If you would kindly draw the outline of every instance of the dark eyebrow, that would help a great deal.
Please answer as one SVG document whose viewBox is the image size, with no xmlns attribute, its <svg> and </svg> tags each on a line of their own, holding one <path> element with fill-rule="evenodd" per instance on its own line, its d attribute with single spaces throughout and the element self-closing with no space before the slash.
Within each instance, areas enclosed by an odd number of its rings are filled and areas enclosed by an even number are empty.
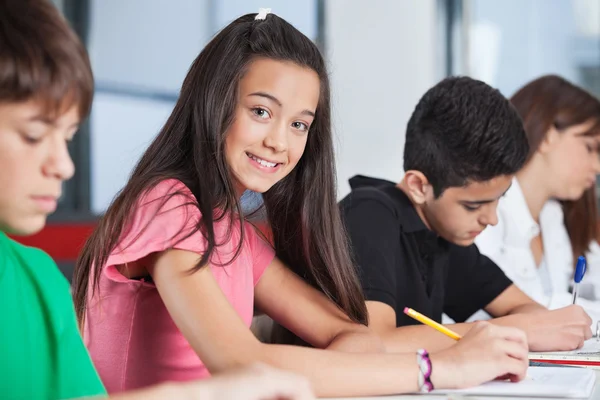
<svg viewBox="0 0 600 400">
<path fill-rule="evenodd" d="M 268 93 L 264 92 L 255 92 L 248 95 L 249 97 L 252 96 L 256 96 L 266 98 L 272 101 L 278 105 L 280 107 L 284 106 L 283 105 L 279 99 L 278 99 L 274 96 Z M 312 111 L 306 109 L 301 112 L 301 114 L 310 116 L 314 118 L 316 114 Z"/>
<path fill-rule="evenodd" d="M 257 96 L 269 99 L 274 102 L 280 107 L 282 107 L 282 105 L 281 101 L 274 96 L 270 94 L 263 92 L 255 92 L 248 95 L 249 96 Z"/>
<path fill-rule="evenodd" d="M 479 205 L 488 204 L 493 202 L 497 200 L 501 197 L 502 197 L 507 193 L 510 188 L 510 185 L 509 187 L 499 198 L 495 199 L 490 199 L 475 201 L 465 201 L 467 200 L 459 201 L 463 204 L 470 205 L 476 206 L 474 205 Z"/>
<path fill-rule="evenodd" d="M 472 206 L 478 205 L 489 204 L 496 200 L 481 200 L 479 201 L 461 201 L 462 204 L 469 205 L 474 205 Z"/>
<path fill-rule="evenodd" d="M 315 113 L 311 111 L 307 110 L 303 110 L 301 113 L 301 114 L 311 116 L 309 117 L 315 118 Z"/>
</svg>

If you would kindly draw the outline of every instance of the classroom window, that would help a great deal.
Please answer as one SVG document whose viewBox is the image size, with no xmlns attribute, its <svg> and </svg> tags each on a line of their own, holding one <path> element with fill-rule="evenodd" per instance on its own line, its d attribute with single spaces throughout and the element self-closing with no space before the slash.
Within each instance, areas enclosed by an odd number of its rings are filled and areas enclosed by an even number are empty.
<svg viewBox="0 0 600 400">
<path fill-rule="evenodd" d="M 175 2 L 166 2 L 159 0 L 129 0 L 125 2 L 118 0 L 52 0 L 62 10 L 83 39 L 89 51 L 96 82 L 96 91 L 90 119 L 71 149 L 78 173 L 73 179 L 66 183 L 63 197 L 60 202 L 59 211 L 54 219 L 69 219 L 76 214 L 98 215 L 104 212 L 111 201 L 125 183 L 136 162 L 167 119 L 177 99 L 180 86 L 194 58 L 217 31 L 235 18 L 246 13 L 256 12 L 265 2 L 257 0 L 179 0 Z M 283 0 L 272 0 L 269 4 L 273 12 L 285 18 L 317 43 L 322 39 L 320 35 L 322 0 L 306 0 L 291 2 Z"/>
<path fill-rule="evenodd" d="M 501 2 L 482 0 L 457 1 L 460 12 L 455 19 L 456 24 L 453 28 L 455 42 L 460 42 L 457 47 L 459 54 L 454 55 L 457 60 L 452 71 L 453 74 L 466 74 L 485 81 L 498 88 L 505 96 L 510 96 L 520 87 L 529 81 L 544 74 L 558 74 L 600 96 L 600 2 L 593 0 L 506 0 Z"/>
<path fill-rule="evenodd" d="M 600 98 L 600 0 L 509 0 L 499 1 L 477 0 L 454 0 L 455 13 L 451 30 L 453 39 L 451 43 L 455 50 L 452 56 L 451 74 L 467 74 L 497 87 L 508 98 L 529 81 L 545 74 L 557 74 L 575 83 Z"/>
</svg>

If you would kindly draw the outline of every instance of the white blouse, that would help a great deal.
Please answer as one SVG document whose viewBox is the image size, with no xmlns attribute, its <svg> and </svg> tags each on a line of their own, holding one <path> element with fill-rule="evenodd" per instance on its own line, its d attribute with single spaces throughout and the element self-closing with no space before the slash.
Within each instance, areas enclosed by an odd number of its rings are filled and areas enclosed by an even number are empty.
<svg viewBox="0 0 600 400">
<path fill-rule="evenodd" d="M 540 225 L 536 223 L 531 215 L 519 183 L 515 177 L 510 189 L 500 201 L 498 207 L 498 224 L 486 228 L 476 240 L 480 252 L 492 259 L 521 290 L 536 301 L 550 309 L 560 308 L 572 304 L 572 296 L 569 292 L 573 277 L 573 268 L 572 247 L 564 224 L 562 208 L 557 201 L 551 200 L 546 203 L 540 213 Z M 593 293 L 600 284 L 600 275 L 594 271 L 598 269 L 588 261 L 588 269 L 581 285 L 581 292 L 593 297 Z M 532 239 L 541 233 L 543 240 L 543 255 L 546 271 L 541 271 L 536 264 L 530 245 Z M 600 303 L 579 298 L 577 303 L 585 308 L 594 321 L 600 320 Z M 484 319 L 484 312 L 475 315 L 472 319 Z M 547 276 L 545 280 L 543 274 L 547 271 Z M 600 263 L 595 265 L 600 267 Z"/>
</svg>

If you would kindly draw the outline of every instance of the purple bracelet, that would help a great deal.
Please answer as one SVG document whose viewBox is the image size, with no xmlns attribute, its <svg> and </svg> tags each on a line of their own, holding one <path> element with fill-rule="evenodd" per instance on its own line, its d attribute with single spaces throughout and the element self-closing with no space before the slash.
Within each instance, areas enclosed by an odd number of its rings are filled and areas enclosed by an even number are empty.
<svg viewBox="0 0 600 400">
<path fill-rule="evenodd" d="M 418 349 L 417 352 L 417 362 L 419 369 L 418 381 L 419 391 L 421 392 L 428 393 L 432 391 L 434 387 L 431 381 L 432 365 L 429 357 L 429 353 L 424 349 Z"/>
</svg>

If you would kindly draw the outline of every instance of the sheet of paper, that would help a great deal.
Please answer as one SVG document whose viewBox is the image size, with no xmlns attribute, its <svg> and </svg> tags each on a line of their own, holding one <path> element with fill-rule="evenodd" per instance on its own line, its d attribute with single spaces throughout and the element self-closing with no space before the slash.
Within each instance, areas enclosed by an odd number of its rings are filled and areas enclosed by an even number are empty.
<svg viewBox="0 0 600 400">
<path fill-rule="evenodd" d="M 575 350 L 574 351 L 560 352 L 561 354 L 578 355 L 585 355 L 587 356 L 596 355 L 600 356 L 600 342 L 595 338 L 586 341 L 581 349 Z"/>
<path fill-rule="evenodd" d="M 595 337 L 586 341 L 581 349 L 570 351 L 546 352 L 536 352 L 530 353 L 530 357 L 537 355 L 551 355 L 549 354 L 560 356 L 596 356 L 600 357 L 600 342 Z"/>
<path fill-rule="evenodd" d="M 436 390 L 431 394 L 458 393 L 471 395 L 490 396 L 540 397 L 555 398 L 589 398 L 594 388 L 596 376 L 593 370 L 577 368 L 530 367 L 528 371 L 528 378 L 518 383 L 513 383 L 505 381 L 495 381 L 486 383 L 477 387 L 460 390 Z"/>
</svg>

